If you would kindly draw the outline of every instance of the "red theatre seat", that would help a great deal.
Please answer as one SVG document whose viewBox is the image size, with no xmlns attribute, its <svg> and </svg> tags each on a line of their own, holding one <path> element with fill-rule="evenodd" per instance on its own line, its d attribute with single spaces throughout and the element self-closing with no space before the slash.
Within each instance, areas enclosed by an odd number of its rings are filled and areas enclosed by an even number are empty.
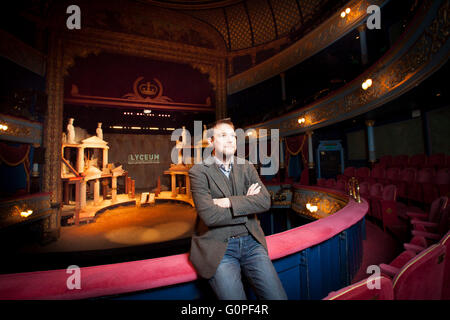
<svg viewBox="0 0 450 320">
<path fill-rule="evenodd" d="M 409 162 L 409 158 L 408 155 L 398 155 L 394 157 L 393 156 L 391 167 L 396 167 L 402 169 L 407 167 Z"/>
<path fill-rule="evenodd" d="M 409 219 L 413 220 L 414 219 L 432 222 L 437 222 L 442 212 L 447 206 L 448 201 L 448 197 L 444 196 L 445 197 L 440 197 L 434 200 L 431 204 L 429 212 L 425 212 L 419 208 L 415 207 L 408 207 L 406 211 L 406 215 Z"/>
<path fill-rule="evenodd" d="M 362 182 L 359 184 L 359 188 L 360 196 L 365 198 L 367 200 L 369 199 L 370 193 L 370 186 L 368 182 Z"/>
<path fill-rule="evenodd" d="M 436 153 L 438 154 L 433 154 L 428 157 L 428 160 L 425 166 L 427 167 L 431 167 L 437 169 L 446 167 L 445 166 L 446 158 L 445 154 L 441 153 Z"/>
<path fill-rule="evenodd" d="M 346 192 L 347 190 L 346 182 L 343 180 L 339 180 L 336 182 L 335 189 L 336 189 L 343 192 Z"/>
<path fill-rule="evenodd" d="M 353 167 L 347 167 L 346 169 L 345 167 L 343 174 L 337 175 L 337 180 L 344 180 L 346 183 L 351 177 L 355 177 L 355 168 Z"/>
<path fill-rule="evenodd" d="M 380 183 L 376 183 L 371 185 L 370 184 L 369 193 L 369 199 L 370 206 L 369 210 L 369 215 L 373 216 L 381 221 L 381 215 L 377 215 L 375 211 L 374 210 L 375 203 L 381 198 L 382 198 L 383 192 L 383 185 Z"/>
<path fill-rule="evenodd" d="M 325 183 L 325 187 L 330 188 L 335 188 L 336 184 L 336 183 L 335 179 L 331 178 L 329 179 L 327 179 Z"/>
<path fill-rule="evenodd" d="M 382 274 L 393 278 L 394 299 L 399 300 L 437 300 L 441 299 L 442 295 L 445 265 L 446 260 L 445 255 L 446 248 L 441 244 L 435 244 L 416 255 L 412 252 L 405 251 L 402 258 L 397 257 L 392 263 L 392 265 L 380 264 Z M 395 266 L 402 264 L 404 260 L 409 260 L 400 267 Z"/>
<path fill-rule="evenodd" d="M 372 210 L 374 217 L 382 221 L 384 232 L 387 226 L 393 227 L 400 224 L 404 227 L 404 222 L 402 223 L 398 221 L 398 217 L 397 212 L 398 212 L 396 199 L 397 195 L 397 190 L 395 185 L 388 185 L 384 186 L 382 196 L 379 198 L 373 198 L 372 205 L 373 206 Z"/>
<path fill-rule="evenodd" d="M 450 231 L 442 238 L 443 239 L 439 242 L 446 247 L 446 256 L 447 258 L 445 264 L 444 278 L 443 285 L 442 296 L 442 300 L 450 300 L 450 261 L 449 263 L 450 257 Z"/>
<path fill-rule="evenodd" d="M 445 254 L 446 258 L 444 270 L 444 274 L 442 294 L 442 300 L 450 300 L 450 264 L 449 260 L 450 254 L 450 231 L 447 231 L 447 233 L 441 237 L 437 238 L 438 235 L 434 234 L 431 234 L 432 238 L 428 234 L 427 237 L 421 236 L 414 236 L 410 242 L 404 244 L 405 250 L 404 255 L 405 256 L 405 252 L 414 252 L 417 254 L 421 252 L 438 241 L 441 245 L 445 246 L 446 250 Z M 390 264 L 401 264 L 400 258 L 396 261 Z M 448 212 L 448 207 L 446 211 Z M 398 267 L 402 267 L 402 265 Z"/>
<path fill-rule="evenodd" d="M 411 156 L 409 160 L 409 167 L 420 168 L 421 168 L 425 165 L 427 160 L 427 156 L 424 154 L 416 154 L 412 156 Z"/>
<path fill-rule="evenodd" d="M 424 221 L 425 220 L 413 219 L 411 222 L 413 226 L 412 232 L 413 236 L 422 236 L 429 240 L 437 240 L 443 236 L 449 229 L 450 224 L 449 223 L 449 211 L 450 207 L 448 206 L 442 210 L 436 222 Z M 431 236 L 432 233 L 435 236 Z"/>
<path fill-rule="evenodd" d="M 360 167 L 362 168 L 357 168 L 355 172 L 357 178 L 359 182 L 368 181 L 368 180 L 370 177 L 370 169 L 366 167 Z"/>
<path fill-rule="evenodd" d="M 381 276 L 367 278 L 349 286 L 343 288 L 337 291 L 333 291 L 328 294 L 323 300 L 394 300 L 392 281 L 390 278 L 381 275 Z"/>
<path fill-rule="evenodd" d="M 371 171 L 370 178 L 367 180 L 371 183 L 383 183 L 383 182 L 385 178 L 386 171 L 383 167 L 376 165 Z"/>
<path fill-rule="evenodd" d="M 379 163 L 378 163 L 381 167 L 385 168 L 389 168 L 391 166 L 392 162 L 392 156 L 390 155 L 386 155 L 381 157 L 380 156 Z"/>
<path fill-rule="evenodd" d="M 384 179 L 382 179 L 382 181 L 383 185 L 394 184 L 395 184 L 399 181 L 400 177 L 400 169 L 398 168 L 389 168 L 386 170 L 386 174 Z"/>
<path fill-rule="evenodd" d="M 433 184 L 433 178 L 435 173 L 433 168 L 423 168 L 418 170 L 416 180 L 409 185 L 408 194 L 408 199 L 415 200 L 421 202 L 425 202 L 425 194 L 429 203 L 436 197 L 431 198 L 434 187 Z"/>
<path fill-rule="evenodd" d="M 438 196 L 448 196 L 450 191 L 450 173 L 448 168 L 443 168 L 445 169 L 440 169 L 438 170 L 434 179 L 435 187 L 435 195 L 437 192 Z"/>
<path fill-rule="evenodd" d="M 401 171 L 401 174 L 400 181 L 396 183 L 396 184 L 398 188 L 398 196 L 402 198 L 408 198 L 408 195 L 411 187 L 415 181 L 416 177 L 416 172 L 417 170 L 413 168 L 406 168 Z"/>
</svg>

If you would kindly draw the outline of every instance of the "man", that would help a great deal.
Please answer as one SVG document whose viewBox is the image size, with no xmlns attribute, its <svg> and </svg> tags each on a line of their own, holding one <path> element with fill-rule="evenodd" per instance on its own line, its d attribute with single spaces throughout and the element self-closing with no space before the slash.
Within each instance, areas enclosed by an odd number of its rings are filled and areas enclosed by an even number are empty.
<svg viewBox="0 0 450 320">
<path fill-rule="evenodd" d="M 213 156 L 206 159 L 200 164 L 196 164 L 190 169 L 189 173 L 193 198 L 198 214 L 195 233 L 192 238 L 190 256 L 190 260 L 201 277 L 206 278 L 219 299 L 234 300 L 247 299 L 241 278 L 241 270 L 249 281 L 259 299 L 287 299 L 286 294 L 270 259 L 268 255 L 265 237 L 255 214 L 269 210 L 271 202 L 269 193 L 261 181 L 253 165 L 247 161 L 243 164 L 238 164 L 234 154 L 236 150 L 236 137 L 233 124 L 228 120 L 220 120 L 213 126 L 213 136 L 207 139 L 213 146 Z"/>
</svg>

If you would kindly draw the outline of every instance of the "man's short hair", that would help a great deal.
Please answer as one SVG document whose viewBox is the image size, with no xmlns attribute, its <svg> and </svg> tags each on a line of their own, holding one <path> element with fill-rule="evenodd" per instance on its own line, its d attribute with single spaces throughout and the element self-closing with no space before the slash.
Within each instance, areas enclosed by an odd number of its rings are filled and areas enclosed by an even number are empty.
<svg viewBox="0 0 450 320">
<path fill-rule="evenodd" d="M 211 125 L 211 129 L 213 129 L 217 126 L 221 124 L 226 124 L 230 126 L 235 130 L 233 122 L 232 123 L 231 118 L 223 118 L 225 119 L 220 119 L 214 122 L 212 126 Z"/>
</svg>

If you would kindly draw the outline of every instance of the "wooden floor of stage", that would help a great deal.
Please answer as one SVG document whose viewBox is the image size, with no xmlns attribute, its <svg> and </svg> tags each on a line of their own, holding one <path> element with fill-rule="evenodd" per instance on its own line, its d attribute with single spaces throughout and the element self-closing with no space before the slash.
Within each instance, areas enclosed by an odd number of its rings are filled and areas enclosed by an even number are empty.
<svg viewBox="0 0 450 320">
<path fill-rule="evenodd" d="M 56 241 L 43 246 L 37 244 L 23 248 L 21 252 L 28 253 L 61 252 L 95 250 L 109 249 L 164 242 L 179 239 L 190 238 L 194 229 L 196 214 L 195 208 L 186 203 L 168 202 L 158 202 L 152 206 L 142 206 L 138 208 L 134 205 L 130 206 L 122 206 L 112 209 L 108 209 L 97 216 L 94 222 L 77 225 L 65 226 L 61 228 L 60 238 Z"/>
</svg>

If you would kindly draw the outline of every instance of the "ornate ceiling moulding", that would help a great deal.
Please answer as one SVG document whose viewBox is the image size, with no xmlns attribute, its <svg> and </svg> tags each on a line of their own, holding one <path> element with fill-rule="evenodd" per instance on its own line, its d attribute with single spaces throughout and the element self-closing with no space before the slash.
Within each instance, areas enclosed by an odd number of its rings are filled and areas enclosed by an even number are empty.
<svg viewBox="0 0 450 320">
<path fill-rule="evenodd" d="M 224 0 L 220 1 L 202 0 L 192 0 L 188 1 L 184 0 L 173 0 L 169 2 L 157 0 L 141 0 L 140 2 L 148 3 L 150 4 L 167 8 L 188 10 L 205 9 L 209 9 L 220 8 L 228 6 L 242 2 L 242 0 Z"/>
<path fill-rule="evenodd" d="M 280 136 L 286 136 L 320 128 L 362 114 L 378 107 L 398 97 L 419 84 L 442 66 L 448 60 L 450 48 L 449 36 L 450 32 L 450 26 L 447 14 L 449 10 L 450 2 L 446 0 L 427 0 L 400 41 L 392 48 L 374 65 L 363 74 L 336 92 L 304 108 L 266 122 L 249 126 L 247 128 L 264 129 L 280 129 Z M 370 78 L 373 85 L 365 89 L 361 87 Z M 298 119 L 305 118 L 304 122 L 300 125 Z"/>
<path fill-rule="evenodd" d="M 225 65 L 225 55 L 219 51 L 166 41 L 149 39 L 144 37 L 119 33 L 110 31 L 99 30 L 85 27 L 82 31 L 75 34 L 69 33 L 64 37 L 64 54 L 63 71 L 65 76 L 68 75 L 69 68 L 73 66 L 75 57 L 86 57 L 90 54 L 94 54 L 98 55 L 101 51 L 138 56 L 167 61 L 188 64 L 202 73 L 208 75 L 209 81 L 212 85 L 215 91 L 219 88 L 218 77 L 218 65 Z"/>
<path fill-rule="evenodd" d="M 372 1 L 362 0 L 355 0 L 349 2 L 345 7 L 351 9 L 350 13 L 343 19 L 340 15 L 341 11 L 337 12 L 318 27 L 309 33 L 298 41 L 267 60 L 243 72 L 229 78 L 227 82 L 227 93 L 232 94 L 248 88 L 279 74 L 300 63 L 338 40 L 364 21 L 367 17 L 367 8 L 371 5 L 377 5 L 381 7 L 390 0 L 376 0 Z"/>
<path fill-rule="evenodd" d="M 226 53 L 227 48 L 223 38 L 217 30 L 208 24 L 191 16 L 175 10 L 151 5 L 143 1 L 100 1 L 80 0 L 75 4 L 79 7 L 82 14 L 82 19 L 81 32 L 86 28 L 90 28 L 107 31 L 112 31 L 125 34 L 136 35 L 149 39 L 179 43 Z M 67 15 L 65 15 L 67 4 L 64 0 L 63 2 L 55 2 L 52 6 L 49 22 L 52 28 L 56 31 L 66 29 L 66 21 Z"/>
</svg>

